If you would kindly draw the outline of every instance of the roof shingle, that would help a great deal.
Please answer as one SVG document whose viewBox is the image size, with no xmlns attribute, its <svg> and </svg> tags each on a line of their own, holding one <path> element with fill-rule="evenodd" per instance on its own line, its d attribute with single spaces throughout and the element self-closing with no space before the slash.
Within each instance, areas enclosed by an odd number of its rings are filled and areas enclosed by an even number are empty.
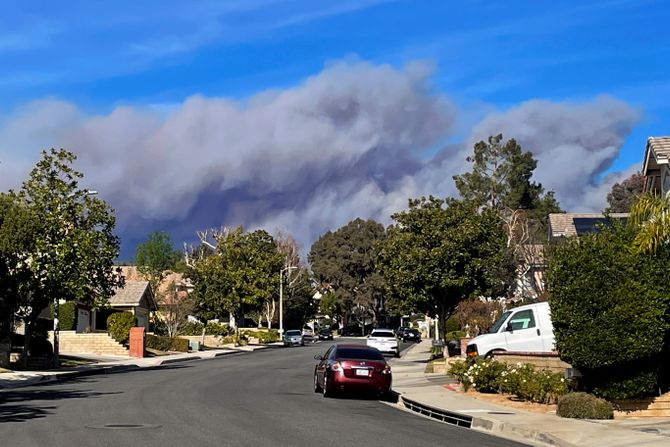
<svg viewBox="0 0 670 447">
<path fill-rule="evenodd" d="M 124 288 L 116 289 L 114 294 L 109 301 L 110 305 L 123 306 L 136 306 L 140 305 L 142 298 L 149 287 L 149 282 L 147 281 L 126 280 Z"/>
</svg>

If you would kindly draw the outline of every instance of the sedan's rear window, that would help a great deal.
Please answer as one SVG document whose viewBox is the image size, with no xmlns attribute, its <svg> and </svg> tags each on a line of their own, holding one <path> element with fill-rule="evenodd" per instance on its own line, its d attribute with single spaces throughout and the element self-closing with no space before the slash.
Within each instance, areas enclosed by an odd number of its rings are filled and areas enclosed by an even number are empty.
<svg viewBox="0 0 670 447">
<path fill-rule="evenodd" d="M 380 352 L 375 349 L 349 348 L 340 348 L 337 352 L 337 358 L 350 359 L 380 360 L 384 360 L 383 356 Z"/>
<path fill-rule="evenodd" d="M 289 330 L 291 331 L 286 331 L 286 336 L 297 336 L 301 335 L 301 331 L 297 330 Z"/>
<path fill-rule="evenodd" d="M 371 335 L 371 337 L 379 337 L 394 338 L 395 336 L 395 334 L 391 331 L 373 331 Z"/>
</svg>

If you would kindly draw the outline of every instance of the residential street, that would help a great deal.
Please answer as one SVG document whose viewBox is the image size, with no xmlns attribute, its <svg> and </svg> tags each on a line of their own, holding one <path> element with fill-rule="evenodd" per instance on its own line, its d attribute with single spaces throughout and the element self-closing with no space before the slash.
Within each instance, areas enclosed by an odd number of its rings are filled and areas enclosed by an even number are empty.
<svg viewBox="0 0 670 447">
<path fill-rule="evenodd" d="M 82 445 L 115 446 L 136 444 L 150 446 L 215 445 L 256 446 L 339 446 L 343 445 L 372 446 L 416 445 L 511 446 L 520 444 L 428 420 L 372 399 L 337 398 L 327 399 L 312 391 L 313 356 L 326 350 L 331 341 L 302 347 L 270 349 L 252 354 L 233 355 L 209 360 L 176 364 L 152 370 L 142 370 L 103 376 L 84 377 L 71 381 L 5 391 L 0 396 L 0 438 L 6 446 L 61 446 Z"/>
</svg>

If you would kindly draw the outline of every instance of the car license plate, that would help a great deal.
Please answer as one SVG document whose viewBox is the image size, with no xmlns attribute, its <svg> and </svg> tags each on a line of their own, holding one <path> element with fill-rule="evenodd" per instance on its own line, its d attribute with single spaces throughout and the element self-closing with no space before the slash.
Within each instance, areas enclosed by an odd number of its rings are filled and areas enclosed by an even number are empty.
<svg viewBox="0 0 670 447">
<path fill-rule="evenodd" d="M 359 376 L 368 376 L 368 370 L 366 369 L 356 369 L 356 375 Z"/>
</svg>

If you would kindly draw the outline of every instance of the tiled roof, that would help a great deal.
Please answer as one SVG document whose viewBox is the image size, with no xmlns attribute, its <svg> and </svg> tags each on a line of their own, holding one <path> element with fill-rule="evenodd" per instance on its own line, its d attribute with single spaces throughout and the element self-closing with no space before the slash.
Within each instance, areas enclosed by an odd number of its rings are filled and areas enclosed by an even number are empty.
<svg viewBox="0 0 670 447">
<path fill-rule="evenodd" d="M 577 226 L 575 224 L 575 219 L 603 219 L 605 216 L 601 213 L 551 213 L 549 217 L 550 237 L 554 238 L 564 236 L 577 236 L 578 234 Z M 628 213 L 611 213 L 610 216 L 616 219 L 624 219 L 628 217 Z"/>
<path fill-rule="evenodd" d="M 116 290 L 109 302 L 111 306 L 138 306 L 141 302 L 142 298 L 149 288 L 149 281 L 144 281 L 126 280 L 125 287 Z"/>
</svg>

